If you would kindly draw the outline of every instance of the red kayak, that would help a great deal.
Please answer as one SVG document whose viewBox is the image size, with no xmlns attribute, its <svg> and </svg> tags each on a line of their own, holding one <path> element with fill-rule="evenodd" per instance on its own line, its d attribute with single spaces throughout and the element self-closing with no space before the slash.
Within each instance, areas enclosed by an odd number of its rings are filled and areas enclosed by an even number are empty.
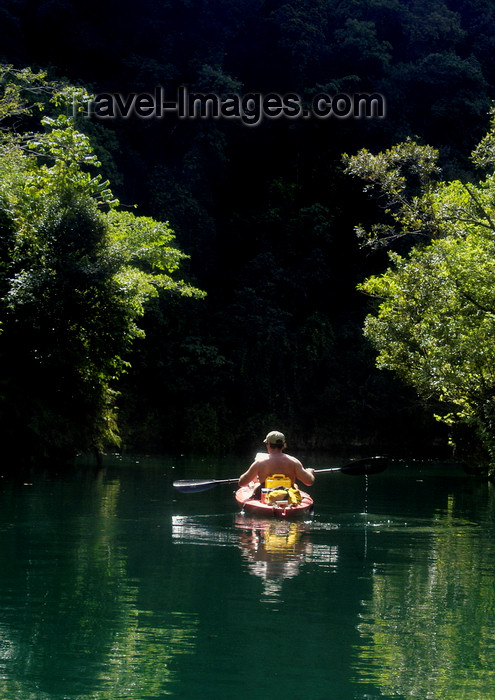
<svg viewBox="0 0 495 700">
<path fill-rule="evenodd" d="M 272 504 L 262 502 L 258 499 L 253 497 L 253 493 L 256 487 L 256 483 L 239 488 L 235 493 L 236 501 L 242 506 L 242 510 L 249 513 L 266 517 L 272 517 L 284 519 L 295 518 L 307 514 L 312 510 L 314 502 L 310 495 L 304 491 L 300 491 L 301 497 L 301 501 L 296 504 L 291 504 L 287 501 L 278 501 Z"/>
</svg>

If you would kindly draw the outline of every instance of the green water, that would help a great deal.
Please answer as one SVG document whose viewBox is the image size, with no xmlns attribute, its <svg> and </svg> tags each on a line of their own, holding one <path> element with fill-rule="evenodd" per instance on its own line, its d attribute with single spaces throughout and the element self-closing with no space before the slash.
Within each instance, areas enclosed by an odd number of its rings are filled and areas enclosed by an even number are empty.
<svg viewBox="0 0 495 700">
<path fill-rule="evenodd" d="M 321 475 L 312 490 L 317 506 L 312 520 L 295 524 L 265 521 L 238 514 L 228 485 L 198 494 L 177 494 L 171 486 L 172 479 L 206 476 L 233 477 L 245 464 L 142 459 L 126 461 L 108 458 L 105 471 L 58 476 L 34 472 L 0 479 L 0 698 L 10 700 L 142 700 L 171 697 L 184 699 L 341 700 L 392 698 L 491 700 L 495 695 L 495 489 L 466 476 L 456 467 L 395 462 L 386 472 L 366 478 L 338 474 Z M 313 466 L 321 467 L 344 463 L 319 461 Z"/>
</svg>

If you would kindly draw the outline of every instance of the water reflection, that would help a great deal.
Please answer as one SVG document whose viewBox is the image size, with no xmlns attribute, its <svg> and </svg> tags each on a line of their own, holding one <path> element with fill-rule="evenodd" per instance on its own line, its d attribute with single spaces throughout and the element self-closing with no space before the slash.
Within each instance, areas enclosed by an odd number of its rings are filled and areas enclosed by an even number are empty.
<svg viewBox="0 0 495 700">
<path fill-rule="evenodd" d="M 217 489 L 193 499 L 178 497 L 167 485 L 173 478 L 160 464 L 155 467 L 109 470 L 95 478 L 40 479 L 36 477 L 17 482 L 0 481 L 0 555 L 3 565 L 0 581 L 0 697 L 39 700 L 86 700 L 162 698 L 168 695 L 183 698 L 289 698 L 413 698 L 417 700 L 488 700 L 495 696 L 495 502 L 487 486 L 421 474 L 421 481 L 391 470 L 366 482 L 345 477 L 329 489 L 321 481 L 316 517 L 308 522 L 265 520 L 237 513 L 230 494 Z M 260 672 L 272 658 L 276 648 L 276 660 L 297 658 L 299 663 L 273 678 Z M 304 615 L 304 634 L 297 621 Z"/>
<path fill-rule="evenodd" d="M 386 561 L 374 566 L 371 597 L 363 601 L 358 627 L 362 640 L 357 650 L 356 682 L 377 685 L 384 695 L 439 700 L 461 698 L 492 699 L 495 691 L 495 671 L 493 666 L 495 649 L 495 618 L 494 553 L 493 532 L 489 530 L 484 533 L 478 523 L 455 515 L 455 498 L 449 495 L 445 509 L 437 511 L 429 522 L 410 519 L 399 539 L 397 527 L 391 524 L 392 537 L 381 544 L 387 551 Z"/>
<path fill-rule="evenodd" d="M 119 480 L 107 481 L 101 476 L 81 487 L 81 483 L 43 482 L 28 491 L 27 484 L 10 484 L 1 492 L 0 554 L 3 564 L 0 586 L 0 697 L 43 700 L 90 697 L 95 700 L 117 697 L 127 698 L 162 697 L 165 686 L 175 680 L 171 662 L 176 656 L 191 653 L 195 648 L 197 615 L 169 610 L 158 615 L 139 607 L 139 584 L 129 576 L 127 551 L 119 540 L 117 509 L 123 497 Z"/>
<path fill-rule="evenodd" d="M 250 573 L 261 578 L 263 582 L 263 599 L 267 602 L 277 602 L 280 597 L 283 580 L 297 576 L 303 563 L 311 559 L 312 544 L 308 530 L 304 523 L 273 519 L 267 520 L 239 514 L 236 518 L 235 525 L 239 534 L 239 544 L 243 555 L 247 563 L 247 568 Z"/>
<path fill-rule="evenodd" d="M 103 689 L 91 696 L 97 700 L 108 698 L 110 688 L 113 697 L 146 697 L 150 698 L 161 697 L 170 683 L 175 680 L 172 668 L 173 661 L 178 655 L 194 653 L 197 633 L 197 616 L 172 611 L 166 615 L 156 616 L 151 611 L 139 611 L 131 600 L 129 610 L 132 616 L 123 632 L 114 636 L 113 643 L 109 650 L 104 669 L 98 678 Z"/>
<path fill-rule="evenodd" d="M 281 599 L 283 581 L 298 576 L 304 564 L 315 564 L 330 571 L 336 570 L 339 554 L 337 545 L 317 544 L 312 542 L 313 522 L 266 519 L 241 513 L 236 513 L 232 524 L 226 526 L 215 522 L 214 518 L 203 518 L 196 516 L 172 516 L 172 539 L 177 544 L 186 544 L 228 546 L 239 547 L 249 573 L 260 578 L 263 583 L 262 602 L 277 602 Z"/>
</svg>

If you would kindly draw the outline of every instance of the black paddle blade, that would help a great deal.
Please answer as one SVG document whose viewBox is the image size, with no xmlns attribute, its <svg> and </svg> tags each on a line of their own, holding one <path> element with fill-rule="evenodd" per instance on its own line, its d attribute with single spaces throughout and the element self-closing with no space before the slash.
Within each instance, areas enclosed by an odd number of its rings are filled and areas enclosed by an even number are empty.
<svg viewBox="0 0 495 700">
<path fill-rule="evenodd" d="M 388 458 L 383 456 L 373 456 L 375 457 L 366 458 L 359 460 L 357 460 L 350 464 L 342 467 L 340 471 L 345 474 L 352 475 L 361 475 L 376 474 L 384 471 L 388 465 Z"/>
<path fill-rule="evenodd" d="M 188 493 L 199 492 L 211 489 L 217 485 L 217 480 L 197 480 L 178 480 L 173 482 L 173 487 L 177 489 L 179 492 Z"/>
</svg>

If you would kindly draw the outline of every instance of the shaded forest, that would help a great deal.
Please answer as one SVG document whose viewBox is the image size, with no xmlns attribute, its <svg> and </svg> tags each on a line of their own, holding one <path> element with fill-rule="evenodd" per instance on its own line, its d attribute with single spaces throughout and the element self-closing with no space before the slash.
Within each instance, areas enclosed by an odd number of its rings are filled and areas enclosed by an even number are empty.
<svg viewBox="0 0 495 700">
<path fill-rule="evenodd" d="M 495 3 L 491 0 L 339 0 L 217 0 L 84 2 L 18 0 L 0 3 L 0 62 L 43 69 L 97 94 L 152 93 L 159 85 L 172 100 L 182 85 L 195 92 L 220 94 L 296 94 L 309 103 L 316 94 L 380 93 L 386 100 L 385 118 L 266 119 L 252 128 L 234 119 L 179 119 L 172 113 L 157 119 L 78 119 L 78 127 L 89 136 L 121 205 L 170 224 L 180 249 L 190 257 L 182 266 L 189 283 L 206 292 L 204 299 L 160 295 L 150 300 L 142 324 L 146 337 L 134 341 L 129 370 L 119 384 L 119 424 L 125 450 L 221 452 L 250 448 L 272 427 L 286 431 L 291 449 L 372 448 L 427 453 L 446 444 L 446 434 L 413 393 L 390 374 L 375 369 L 375 354 L 361 331 L 370 301 L 356 286 L 386 265 L 385 253 L 360 247 L 353 227 L 374 220 L 379 207 L 344 170 L 341 156 L 364 147 L 376 152 L 410 136 L 439 150 L 442 169 L 449 177 L 471 178 L 470 152 L 488 128 L 490 106 L 495 95 Z"/>
</svg>

